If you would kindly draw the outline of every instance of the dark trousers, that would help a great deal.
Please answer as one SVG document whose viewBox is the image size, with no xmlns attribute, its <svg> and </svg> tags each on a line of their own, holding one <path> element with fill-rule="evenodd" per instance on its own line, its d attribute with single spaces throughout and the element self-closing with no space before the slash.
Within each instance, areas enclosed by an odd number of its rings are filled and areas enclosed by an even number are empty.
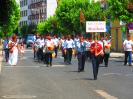
<svg viewBox="0 0 133 99">
<path fill-rule="evenodd" d="M 129 58 L 128 63 L 129 61 L 129 65 L 131 65 L 132 61 L 132 51 L 125 51 L 125 56 L 124 65 L 128 64 L 127 63 L 127 59 Z"/>
<path fill-rule="evenodd" d="M 98 56 L 92 55 L 92 61 L 93 73 L 95 81 L 97 78 L 99 67 L 100 60 L 99 62 L 100 56 Z"/>
<path fill-rule="evenodd" d="M 84 71 L 85 61 L 86 56 L 85 58 L 85 52 L 78 52 L 77 56 L 78 60 L 78 71 L 81 72 L 79 71 Z"/>
<path fill-rule="evenodd" d="M 70 65 L 71 64 L 72 54 L 72 48 L 68 48 L 66 53 L 67 57 L 67 61 Z"/>
<path fill-rule="evenodd" d="M 45 58 L 46 61 L 46 64 L 52 66 L 52 52 L 46 52 L 45 55 L 46 60 Z"/>
<path fill-rule="evenodd" d="M 43 61 L 43 48 L 39 48 L 37 52 L 37 57 L 38 61 Z"/>
<path fill-rule="evenodd" d="M 5 54 L 5 58 L 6 62 L 8 62 L 9 56 L 9 49 L 4 49 Z"/>
<path fill-rule="evenodd" d="M 91 52 L 89 51 L 85 51 L 85 56 L 87 61 L 89 57 L 90 61 L 91 59 Z"/>
<path fill-rule="evenodd" d="M 54 49 L 55 53 L 55 57 L 57 57 L 58 49 L 58 47 L 55 47 Z"/>
<path fill-rule="evenodd" d="M 108 66 L 108 62 L 110 54 L 109 53 L 105 53 L 104 56 L 104 60 L 105 66 Z"/>
<path fill-rule="evenodd" d="M 67 60 L 67 54 L 65 52 L 63 48 L 62 49 L 62 57 L 64 57 L 64 62 L 68 61 Z"/>
</svg>

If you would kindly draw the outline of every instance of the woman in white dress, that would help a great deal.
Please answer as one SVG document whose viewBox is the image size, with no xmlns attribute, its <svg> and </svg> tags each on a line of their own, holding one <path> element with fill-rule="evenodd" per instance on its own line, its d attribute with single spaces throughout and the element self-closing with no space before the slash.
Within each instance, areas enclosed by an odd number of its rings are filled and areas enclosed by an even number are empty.
<svg viewBox="0 0 133 99">
<path fill-rule="evenodd" d="M 13 34 L 12 39 L 13 40 L 9 41 L 9 45 L 8 45 L 10 50 L 9 51 L 9 55 L 10 53 L 9 58 L 9 64 L 13 66 L 17 66 L 16 65 L 18 61 L 18 47 L 17 38 L 15 34 L 14 36 Z"/>
</svg>

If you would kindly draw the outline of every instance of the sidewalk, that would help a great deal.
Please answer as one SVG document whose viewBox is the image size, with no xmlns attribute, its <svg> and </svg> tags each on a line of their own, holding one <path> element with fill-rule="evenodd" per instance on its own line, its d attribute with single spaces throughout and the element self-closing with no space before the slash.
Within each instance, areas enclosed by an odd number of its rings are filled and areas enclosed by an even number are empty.
<svg viewBox="0 0 133 99">
<path fill-rule="evenodd" d="M 111 52 L 110 57 L 113 58 L 123 58 L 124 57 L 124 53 L 115 52 Z"/>
<path fill-rule="evenodd" d="M 2 46 L 0 44 L 0 74 L 2 70 L 2 62 L 3 58 L 2 53 Z"/>
</svg>

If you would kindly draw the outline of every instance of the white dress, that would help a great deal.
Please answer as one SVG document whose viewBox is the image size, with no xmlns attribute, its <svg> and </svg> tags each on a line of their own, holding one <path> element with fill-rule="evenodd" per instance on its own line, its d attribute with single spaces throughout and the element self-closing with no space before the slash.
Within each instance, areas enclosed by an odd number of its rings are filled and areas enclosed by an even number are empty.
<svg viewBox="0 0 133 99">
<path fill-rule="evenodd" d="M 9 58 L 9 64 L 12 65 L 16 65 L 18 60 L 18 50 L 17 46 L 18 44 L 13 42 L 11 42 L 15 44 L 12 49 L 14 50 L 12 51 L 14 52 L 10 53 Z"/>
</svg>

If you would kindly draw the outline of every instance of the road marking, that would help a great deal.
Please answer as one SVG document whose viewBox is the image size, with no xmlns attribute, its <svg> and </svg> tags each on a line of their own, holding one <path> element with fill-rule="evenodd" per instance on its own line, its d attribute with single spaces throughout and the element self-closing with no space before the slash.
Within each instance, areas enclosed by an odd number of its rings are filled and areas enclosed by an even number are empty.
<svg viewBox="0 0 133 99">
<path fill-rule="evenodd" d="M 127 74 L 124 76 L 133 76 L 133 74 Z"/>
<path fill-rule="evenodd" d="M 6 68 L 20 68 L 18 67 L 23 68 L 27 67 L 30 68 L 28 67 L 32 68 L 34 67 L 35 68 L 39 68 L 41 66 L 3 66 Z"/>
<path fill-rule="evenodd" d="M 95 90 L 95 92 L 101 96 L 106 99 L 119 99 L 117 97 L 113 96 L 102 90 Z"/>
<path fill-rule="evenodd" d="M 1 96 L 4 98 L 7 99 L 29 99 L 36 98 L 38 96 L 25 95 L 9 95 L 5 96 Z"/>
<path fill-rule="evenodd" d="M 103 76 L 114 75 L 123 75 L 120 73 L 107 73 L 103 74 Z"/>
<path fill-rule="evenodd" d="M 67 65 L 52 65 L 52 67 L 65 67 Z"/>
</svg>

